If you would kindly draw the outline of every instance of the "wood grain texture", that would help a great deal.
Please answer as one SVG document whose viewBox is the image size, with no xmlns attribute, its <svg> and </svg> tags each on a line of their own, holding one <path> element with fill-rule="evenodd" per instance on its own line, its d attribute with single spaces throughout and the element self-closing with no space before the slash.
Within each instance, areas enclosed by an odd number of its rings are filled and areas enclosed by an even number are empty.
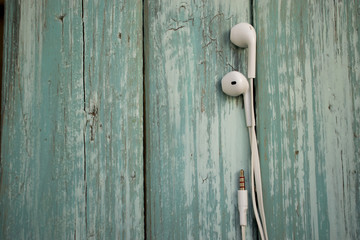
<svg viewBox="0 0 360 240">
<path fill-rule="evenodd" d="M 85 92 L 87 120 L 85 133 L 86 155 L 87 205 L 87 220 L 88 236 L 97 239 L 142 239 L 144 235 L 143 140 L 143 45 L 142 22 L 142 1 L 120 1 L 116 0 L 108 1 L 85 1 L 83 6 L 84 12 L 85 60 Z"/>
<path fill-rule="evenodd" d="M 269 180 L 264 182 L 264 199 L 270 239 L 357 239 L 360 232 L 359 194 L 360 190 L 360 147 L 360 43 L 359 39 L 360 1 L 276 1 L 256 1 L 254 8 L 255 12 L 254 19 L 258 38 L 257 67 L 257 122 L 263 178 Z"/>
<path fill-rule="evenodd" d="M 242 167 L 247 170 L 250 164 L 248 134 L 244 119 L 242 99 L 228 97 L 222 93 L 220 83 L 222 76 L 241 65 L 240 71 L 245 72 L 245 52 L 234 47 L 229 40 L 230 28 L 238 22 L 250 20 L 249 1 L 178 1 L 145 1 L 145 18 L 146 68 L 145 72 L 146 108 L 146 199 L 147 238 L 152 239 L 240 239 L 236 192 L 237 194 L 239 171 Z M 248 237 L 254 235 L 251 220 L 247 233 Z"/>
<path fill-rule="evenodd" d="M 118 2 L 56 1 L 34 0 L 30 1 L 6 1 L 5 51 L 2 108 L 0 207 L 0 239 L 71 239 L 106 238 L 141 239 L 144 235 L 143 225 L 142 134 L 142 64 L 141 31 L 141 2 L 129 4 Z M 119 39 L 120 30 L 136 41 L 130 43 Z M 128 21 L 131 16 L 134 21 Z"/>
<path fill-rule="evenodd" d="M 241 98 L 226 97 L 221 91 L 220 80 L 225 73 L 236 69 L 246 74 L 246 52 L 236 48 L 229 42 L 229 29 L 238 22 L 249 21 L 252 10 L 258 40 L 256 92 L 257 126 L 263 177 L 264 199 L 270 239 L 356 239 L 360 231 L 360 161 L 360 80 L 359 1 L 330 1 L 306 2 L 269 0 L 254 2 L 253 9 L 248 1 L 191 0 L 179 1 L 145 1 L 143 26 L 142 1 L 50 1 L 6 1 L 6 16 L 1 115 L 0 211 L 0 239 L 140 239 L 145 238 L 143 204 L 146 197 L 146 236 L 150 239 L 240 239 L 236 193 L 240 168 L 244 168 L 248 174 L 250 160 L 248 138 Z M 146 175 L 146 196 L 143 192 L 143 63 L 142 48 L 145 43 Z M 258 238 L 250 205 L 247 238 Z M 143 39 L 142 26 L 146 32 Z"/>
<path fill-rule="evenodd" d="M 3 86 L 2 114 L 1 159 L 1 235 L 1 239 L 38 239 L 69 238 L 85 236 L 85 222 L 82 216 L 85 211 L 85 189 L 83 161 L 83 147 L 82 130 L 85 123 L 83 109 L 81 17 L 81 4 L 77 3 L 54 2 L 46 4 L 40 1 L 7 1 L 6 6 L 5 60 Z M 66 19 L 60 20 L 64 13 L 68 14 Z"/>
</svg>

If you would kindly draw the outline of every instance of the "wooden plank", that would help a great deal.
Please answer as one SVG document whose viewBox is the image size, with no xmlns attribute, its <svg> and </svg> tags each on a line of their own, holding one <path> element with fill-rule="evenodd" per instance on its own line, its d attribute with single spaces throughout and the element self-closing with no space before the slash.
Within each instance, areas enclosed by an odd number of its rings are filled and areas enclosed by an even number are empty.
<svg viewBox="0 0 360 240">
<path fill-rule="evenodd" d="M 255 26 L 258 35 L 257 70 L 257 112 L 260 152 L 265 193 L 264 199 L 270 239 L 357 239 L 360 231 L 359 193 L 360 151 L 360 80 L 359 1 L 278 1 L 269 0 L 255 2 Z"/>
<path fill-rule="evenodd" d="M 104 1 L 84 1 L 85 71 L 85 92 L 87 120 L 85 137 L 86 151 L 87 210 L 87 220 L 88 236 L 97 239 L 144 239 L 144 228 L 143 147 L 143 55 L 142 46 L 143 42 L 142 25 L 142 1 Z"/>
<path fill-rule="evenodd" d="M 34 1 L 6 1 L 5 47 L 2 110 L 1 162 L 0 219 L 2 239 L 30 239 L 85 238 L 85 190 L 83 161 L 83 127 L 85 123 L 83 110 L 81 2 L 55 1 L 48 2 Z"/>
<path fill-rule="evenodd" d="M 1 239 L 44 239 L 73 238 L 78 239 L 99 238 L 142 239 L 144 234 L 143 224 L 142 129 L 142 64 L 141 1 L 135 5 L 111 2 L 100 3 L 83 1 L 47 1 L 34 0 L 22 2 L 6 1 L 5 56 L 2 107 L 0 206 Z M 119 30 L 136 41 L 120 39 Z"/>
<path fill-rule="evenodd" d="M 248 133 L 245 123 L 242 99 L 227 97 L 221 92 L 220 79 L 229 71 L 240 68 L 241 72 L 246 72 L 246 54 L 230 44 L 229 35 L 231 27 L 240 21 L 250 21 L 249 1 L 206 1 L 175 0 L 171 1 L 145 1 L 145 53 L 146 137 L 146 210 L 147 238 L 155 239 L 240 239 L 240 235 L 236 195 L 238 187 L 239 170 L 243 168 L 248 170 L 250 165 Z M 252 221 L 247 231 L 248 238 L 253 235 Z"/>
</svg>

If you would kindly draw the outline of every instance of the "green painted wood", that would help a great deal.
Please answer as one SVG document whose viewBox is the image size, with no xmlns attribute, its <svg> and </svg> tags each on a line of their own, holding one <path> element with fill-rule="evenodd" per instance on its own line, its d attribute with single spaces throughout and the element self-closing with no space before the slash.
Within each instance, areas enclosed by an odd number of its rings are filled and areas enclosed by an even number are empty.
<svg viewBox="0 0 360 240">
<path fill-rule="evenodd" d="M 2 98 L 0 188 L 0 239 L 99 239 L 106 238 L 141 239 L 144 235 L 143 213 L 142 100 L 142 32 L 141 2 L 134 3 L 102 1 L 31 1 L 6 1 L 6 13 L 3 91 Z"/>
<path fill-rule="evenodd" d="M 125 239 L 144 239 L 143 148 L 143 41 L 145 45 L 146 175 L 146 236 L 150 239 L 240 239 L 236 194 L 240 167 L 249 170 L 249 146 L 241 98 L 227 98 L 221 91 L 219 81 L 226 72 L 236 69 L 246 73 L 246 53 L 229 43 L 229 30 L 237 22 L 250 20 L 250 3 L 234 1 L 145 1 L 143 26 L 142 2 L 94 1 L 33 1 L 6 1 L 4 71 L 1 113 L 0 216 L 0 239 L 116 238 Z M 305 2 L 268 0 L 253 3 L 254 21 L 258 39 L 256 93 L 258 130 L 268 228 L 270 239 L 356 239 L 359 232 L 360 172 L 360 135 L 359 2 Z M 247 238 L 258 238 L 250 210 Z M 146 31 L 143 39 L 142 28 Z"/>
<path fill-rule="evenodd" d="M 0 192 L 1 224 L 1 239 L 43 239 L 85 237 L 86 231 L 84 218 L 86 203 L 83 161 L 83 145 L 82 132 L 85 121 L 83 110 L 81 8 L 81 3 L 68 4 L 58 1 L 46 4 L 40 1 L 6 1 L 6 12 L 4 68 L 2 110 L 1 160 L 1 188 Z M 66 18 L 61 19 L 66 12 Z"/>
<path fill-rule="evenodd" d="M 258 38 L 257 59 L 257 122 L 264 187 L 264 199 L 270 239 L 357 239 L 360 231 L 360 177 L 360 136 L 360 43 L 359 39 L 360 1 L 279 1 L 267 0 L 255 2 L 254 9 L 255 26 Z"/>
<path fill-rule="evenodd" d="M 97 239 L 143 239 L 144 233 L 143 144 L 143 56 L 142 47 L 143 43 L 142 28 L 142 1 L 104 1 L 84 1 L 85 71 L 85 111 L 87 115 L 85 138 L 87 197 L 87 216 L 88 236 Z"/>
<path fill-rule="evenodd" d="M 246 72 L 246 54 L 233 46 L 229 40 L 230 29 L 235 24 L 242 21 L 250 21 L 249 1 L 177 1 L 172 1 L 146 1 L 145 6 L 145 76 L 146 116 L 146 210 L 147 238 L 152 239 L 239 239 L 240 235 L 236 196 L 238 187 L 239 170 L 243 168 L 247 170 L 250 163 L 248 133 L 245 123 L 242 99 L 226 97 L 221 91 L 220 80 L 224 74 L 234 69 Z M 247 232 L 249 238 L 254 235 L 251 220 Z M 249 220 L 253 217 L 250 212 Z"/>
</svg>

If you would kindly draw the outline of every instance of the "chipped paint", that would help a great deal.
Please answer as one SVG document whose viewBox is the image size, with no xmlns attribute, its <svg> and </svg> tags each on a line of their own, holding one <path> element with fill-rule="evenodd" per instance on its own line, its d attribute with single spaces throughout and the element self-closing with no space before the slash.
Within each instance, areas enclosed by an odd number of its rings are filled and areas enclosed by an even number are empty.
<svg viewBox="0 0 360 240">
<path fill-rule="evenodd" d="M 170 239 L 240 239 L 236 193 L 240 168 L 249 169 L 249 146 L 242 99 L 226 97 L 221 91 L 219 81 L 225 73 L 236 69 L 246 74 L 246 52 L 235 47 L 229 41 L 229 30 L 236 23 L 253 19 L 258 40 L 256 85 L 257 127 L 263 178 L 264 200 L 270 239 L 356 239 L 359 231 L 360 167 L 360 80 L 359 1 L 253 1 L 241 1 L 197 0 L 146 1 L 142 17 L 142 1 L 93 1 L 83 0 L 63 1 L 31 0 L 6 2 L 5 54 L 3 83 L 0 182 L 0 209 L 1 239 L 52 239 L 56 238 L 93 239 L 111 238 L 130 239 Z M 146 137 L 146 197 L 144 194 L 143 137 Z M 255 223 L 250 220 L 246 238 L 257 238 Z M 143 131 L 143 98 L 145 98 L 146 135 Z M 143 89 L 143 61 L 145 61 L 145 97 Z M 249 210 L 249 220 L 254 218 Z M 145 59 L 142 50 L 144 43 Z"/>
<path fill-rule="evenodd" d="M 264 198 L 270 239 L 355 239 L 359 230 L 360 215 L 356 207 L 359 203 L 359 178 L 350 172 L 359 172 L 359 139 L 352 134 L 359 132 L 359 95 L 359 55 L 360 47 L 357 41 L 359 34 L 357 28 L 359 20 L 358 9 L 359 4 L 354 1 L 341 2 L 335 1 L 305 2 L 268 0 L 255 3 L 255 27 L 258 33 L 258 58 L 257 122 L 260 143 L 267 143 L 260 146 L 260 155 L 264 178 L 271 181 L 264 183 L 265 194 Z"/>
<path fill-rule="evenodd" d="M 231 65 L 243 72 L 246 58 L 244 51 L 239 51 L 229 42 L 229 31 L 234 24 L 241 21 L 249 21 L 249 2 L 240 3 L 219 1 L 148 1 L 145 6 L 145 41 L 148 47 L 146 51 L 146 124 L 147 160 L 146 173 L 147 203 L 147 237 L 153 239 L 240 239 L 238 223 L 236 192 L 240 168 L 249 169 L 249 155 L 248 132 L 245 125 L 242 99 L 226 97 L 221 91 L 220 80 L 225 73 L 232 70 Z M 252 236 L 252 223 L 250 221 L 247 236 Z"/>
<path fill-rule="evenodd" d="M 143 153 L 142 147 L 143 139 L 143 112 L 142 41 L 142 2 L 111 2 L 79 0 L 67 1 L 30 0 L 30 1 L 6 1 L 5 50 L 2 109 L 0 209 L 1 239 L 103 239 L 140 239 L 144 238 Z M 135 40 L 128 43 L 118 42 L 118 32 Z"/>
</svg>

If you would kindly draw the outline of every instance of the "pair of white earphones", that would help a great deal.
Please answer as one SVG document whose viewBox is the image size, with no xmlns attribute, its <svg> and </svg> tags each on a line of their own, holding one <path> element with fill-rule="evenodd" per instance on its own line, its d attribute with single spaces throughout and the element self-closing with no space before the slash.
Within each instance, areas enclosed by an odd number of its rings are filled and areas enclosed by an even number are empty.
<svg viewBox="0 0 360 240">
<path fill-rule="evenodd" d="M 224 76 L 221 82 L 223 92 L 230 96 L 237 97 L 244 93 L 244 102 L 246 118 L 246 122 L 249 129 L 249 136 L 251 148 L 251 177 L 252 201 L 254 212 L 261 238 L 261 239 L 266 240 L 268 239 L 263 201 L 261 177 L 260 164 L 255 129 L 255 122 L 253 98 L 253 79 L 255 78 L 256 66 L 256 32 L 252 25 L 245 23 L 239 23 L 232 28 L 230 34 L 230 39 L 232 43 L 241 48 L 248 48 L 248 67 L 247 74 L 249 79 L 249 83 L 245 76 L 239 72 L 233 71 Z M 245 239 L 246 214 L 247 206 L 247 192 L 242 192 L 239 189 L 238 197 L 240 217 L 240 223 L 242 230 L 242 239 Z M 255 196 L 255 185 L 257 194 Z M 242 199 L 245 194 L 246 199 Z"/>
</svg>

